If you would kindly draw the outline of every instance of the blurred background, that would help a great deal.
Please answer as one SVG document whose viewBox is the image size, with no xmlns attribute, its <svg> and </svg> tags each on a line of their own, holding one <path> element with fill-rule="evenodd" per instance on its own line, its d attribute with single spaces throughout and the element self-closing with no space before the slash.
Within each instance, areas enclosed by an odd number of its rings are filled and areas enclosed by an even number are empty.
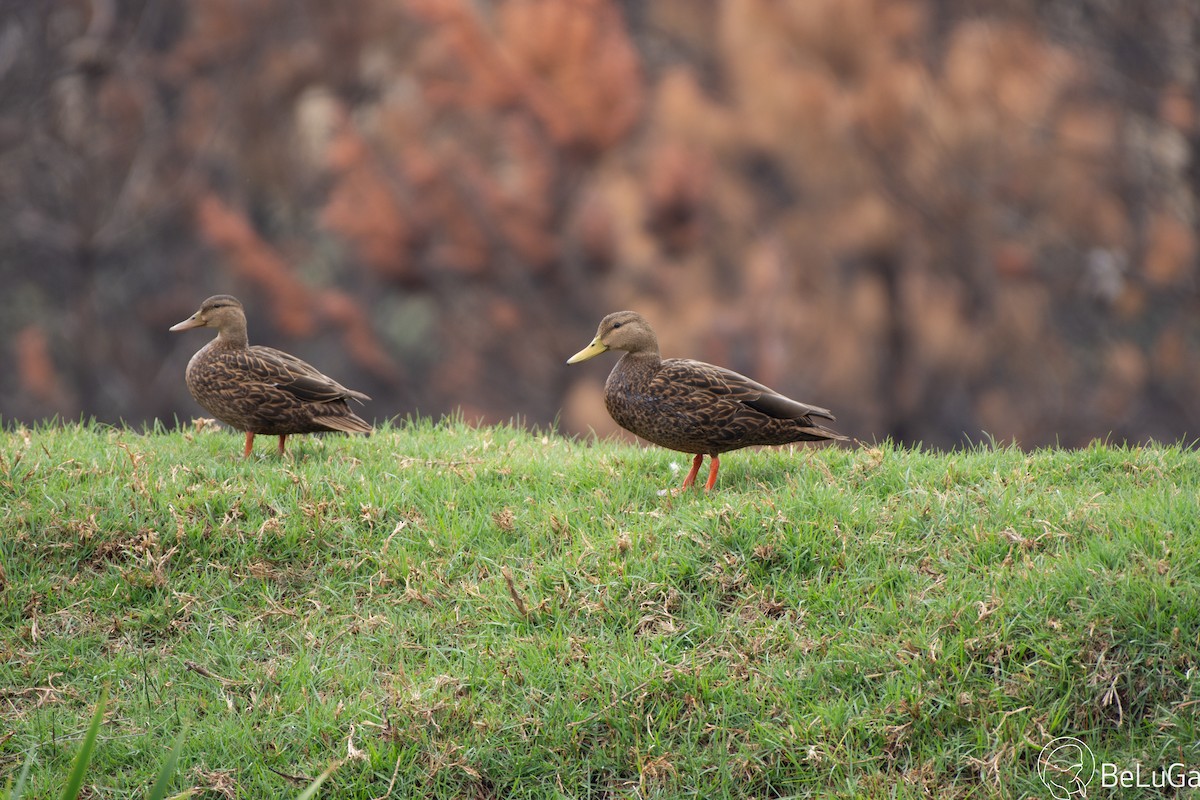
<svg viewBox="0 0 1200 800">
<path fill-rule="evenodd" d="M 664 353 L 715 361 L 838 414 L 837 429 L 867 441 L 884 437 L 945 448 L 990 437 L 1029 446 L 1186 439 L 1200 434 L 1200 336 L 1196 220 L 1200 175 L 1200 5 L 1193 0 L 656 0 L 649 2 L 598 0 L 59 0 L 0 0 L 0 417 L 5 425 L 51 418 L 176 424 L 203 414 L 184 388 L 184 365 L 210 335 L 167 333 L 212 293 L 234 293 L 248 308 L 251 342 L 283 347 L 374 398 L 364 416 L 440 415 L 461 409 L 466 419 L 612 432 L 599 392 L 615 357 L 565 367 L 609 310 L 638 309 L 655 325 Z"/>
</svg>

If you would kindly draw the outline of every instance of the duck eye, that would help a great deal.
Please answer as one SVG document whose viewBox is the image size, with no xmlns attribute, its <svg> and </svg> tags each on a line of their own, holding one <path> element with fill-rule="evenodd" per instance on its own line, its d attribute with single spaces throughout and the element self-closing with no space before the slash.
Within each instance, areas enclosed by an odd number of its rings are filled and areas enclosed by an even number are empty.
<svg viewBox="0 0 1200 800">
<path fill-rule="evenodd" d="M 623 323 L 621 322 L 616 322 L 614 323 L 613 323 L 612 327 L 614 330 L 621 327 Z"/>
</svg>

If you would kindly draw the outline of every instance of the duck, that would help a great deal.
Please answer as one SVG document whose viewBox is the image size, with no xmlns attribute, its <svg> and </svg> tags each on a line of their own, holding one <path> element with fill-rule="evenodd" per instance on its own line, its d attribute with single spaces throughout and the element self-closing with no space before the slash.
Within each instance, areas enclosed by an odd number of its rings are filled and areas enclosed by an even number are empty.
<svg viewBox="0 0 1200 800">
<path fill-rule="evenodd" d="M 607 314 L 599 324 L 595 337 L 586 347 L 568 359 L 567 364 L 577 364 L 612 350 L 624 351 L 606 380 L 604 391 L 605 404 L 614 421 L 624 429 L 656 445 L 695 456 L 679 493 L 693 486 L 706 454 L 711 460 L 705 488 L 709 492 L 716 484 L 721 454 L 749 446 L 778 445 L 804 441 L 843 441 L 847 438 L 817 420 L 836 421 L 830 410 L 799 402 L 732 370 L 689 358 L 661 358 L 657 336 L 646 319 L 637 312 L 627 310 Z"/>
<path fill-rule="evenodd" d="M 286 441 L 289 435 L 331 431 L 370 434 L 374 427 L 351 410 L 348 400 L 352 399 L 361 404 L 371 399 L 368 395 L 345 387 L 299 358 L 271 347 L 249 344 L 245 311 L 241 302 L 230 294 L 219 294 L 204 300 L 197 311 L 168 330 L 175 332 L 214 327 L 218 335 L 191 357 L 185 372 L 186 385 L 195 401 L 216 419 L 245 434 L 243 457 L 250 457 L 255 435 L 278 435 L 278 453 L 285 456 Z"/>
</svg>

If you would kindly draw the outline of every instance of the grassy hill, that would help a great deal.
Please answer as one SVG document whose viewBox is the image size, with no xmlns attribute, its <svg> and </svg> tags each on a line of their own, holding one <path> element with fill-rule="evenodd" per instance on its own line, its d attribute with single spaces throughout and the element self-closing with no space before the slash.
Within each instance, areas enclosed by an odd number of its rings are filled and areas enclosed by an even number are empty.
<svg viewBox="0 0 1200 800">
<path fill-rule="evenodd" d="M 404 797 L 1043 797 L 1036 764 L 1043 744 L 1060 735 L 1077 736 L 1102 760 L 1147 773 L 1175 762 L 1200 767 L 1200 467 L 1196 452 L 1176 446 L 1025 452 L 987 447 L 943 454 L 883 446 L 729 453 L 715 491 L 662 497 L 657 490 L 679 484 L 686 456 L 616 443 L 588 443 L 512 427 L 476 428 L 452 421 L 403 423 L 368 438 L 300 437 L 281 461 L 270 438 L 243 462 L 238 435 L 225 431 L 135 431 L 76 425 L 6 430 L 0 439 L 0 776 L 15 774 L 35 747 L 29 797 L 54 796 L 104 688 L 110 693 L 106 722 L 88 775 L 93 797 L 141 797 L 182 728 L 189 729 L 172 788 L 207 798 L 293 797 L 334 763 L 324 797 Z"/>
</svg>

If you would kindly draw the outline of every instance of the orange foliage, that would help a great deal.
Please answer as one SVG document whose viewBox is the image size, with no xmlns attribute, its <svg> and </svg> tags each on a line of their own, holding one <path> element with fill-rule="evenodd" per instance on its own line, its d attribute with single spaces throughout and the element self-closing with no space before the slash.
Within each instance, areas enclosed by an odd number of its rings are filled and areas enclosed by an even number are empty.
<svg viewBox="0 0 1200 800">
<path fill-rule="evenodd" d="M 1144 258 L 1144 274 L 1151 284 L 1162 286 L 1179 285 L 1194 277 L 1197 248 L 1196 237 L 1192 227 L 1170 213 L 1158 212 L 1150 220 L 1147 251 Z"/>
<path fill-rule="evenodd" d="M 205 2 L 189 4 L 189 12 L 186 17 L 189 25 L 188 34 L 174 50 L 167 67 L 172 76 L 188 75 L 199 69 L 231 57 L 247 45 L 269 20 L 271 12 L 277 10 L 275 0 L 205 0 Z"/>
<path fill-rule="evenodd" d="M 700 232 L 700 217 L 705 205 L 705 195 L 710 187 L 710 164 L 702 151 L 671 143 L 660 146 L 651 155 L 646 182 L 647 225 L 659 239 L 668 253 L 675 254 L 683 252 L 698 244 Z"/>
<path fill-rule="evenodd" d="M 1193 134 L 1197 128 L 1197 112 L 1195 100 L 1190 96 L 1186 87 L 1174 83 L 1162 93 L 1159 104 L 1159 115 L 1163 121 L 1183 134 Z"/>
<path fill-rule="evenodd" d="M 556 146 L 597 152 L 616 144 L 637 119 L 643 98 L 638 59 L 615 4 L 609 0 L 507 0 L 497 7 L 497 31 L 488 31 L 475 10 L 463 0 L 410 0 L 410 9 L 435 27 L 443 57 L 467 73 L 457 85 L 441 84 L 435 98 L 446 103 L 478 104 L 491 110 L 517 104 L 534 114 Z"/>
<path fill-rule="evenodd" d="M 36 324 L 31 324 L 18 331 L 13 340 L 17 380 L 23 391 L 27 392 L 40 403 L 56 401 L 60 391 L 58 375 L 51 352 L 48 338 L 44 330 Z"/>
<path fill-rule="evenodd" d="M 260 289 L 272 306 L 271 310 L 274 321 L 287 334 L 296 336 L 309 334 L 314 326 L 311 291 L 293 272 L 283 258 L 254 231 L 244 216 L 227 205 L 212 192 L 198 198 L 195 207 L 195 217 L 199 232 L 207 241 L 244 280 Z"/>
<path fill-rule="evenodd" d="M 502 50 L 517 70 L 525 101 L 546 126 L 558 146 L 581 146 L 598 152 L 615 145 L 636 121 L 642 102 L 642 85 L 637 55 L 628 37 L 624 22 L 615 4 L 609 0 L 508 0 L 499 8 L 499 31 Z"/>
<path fill-rule="evenodd" d="M 336 179 L 320 217 L 322 224 L 347 239 L 362 261 L 384 275 L 404 279 L 412 276 L 409 249 L 412 236 L 405 212 L 400 206 L 392 187 L 386 179 L 386 169 L 370 152 L 369 145 L 350 122 L 343 118 L 337 134 L 330 143 L 327 154 L 328 163 Z"/>
<path fill-rule="evenodd" d="M 302 282 L 279 254 L 256 234 L 243 216 L 226 205 L 213 194 L 200 198 L 195 209 L 198 229 L 239 276 L 258 289 L 271 305 L 272 320 L 281 331 L 294 336 L 310 335 L 320 319 L 331 321 L 342 329 L 344 344 L 355 363 L 380 377 L 394 379 L 399 373 L 394 361 L 384 350 L 357 302 L 345 293 L 334 290 L 315 291 Z"/>
</svg>

